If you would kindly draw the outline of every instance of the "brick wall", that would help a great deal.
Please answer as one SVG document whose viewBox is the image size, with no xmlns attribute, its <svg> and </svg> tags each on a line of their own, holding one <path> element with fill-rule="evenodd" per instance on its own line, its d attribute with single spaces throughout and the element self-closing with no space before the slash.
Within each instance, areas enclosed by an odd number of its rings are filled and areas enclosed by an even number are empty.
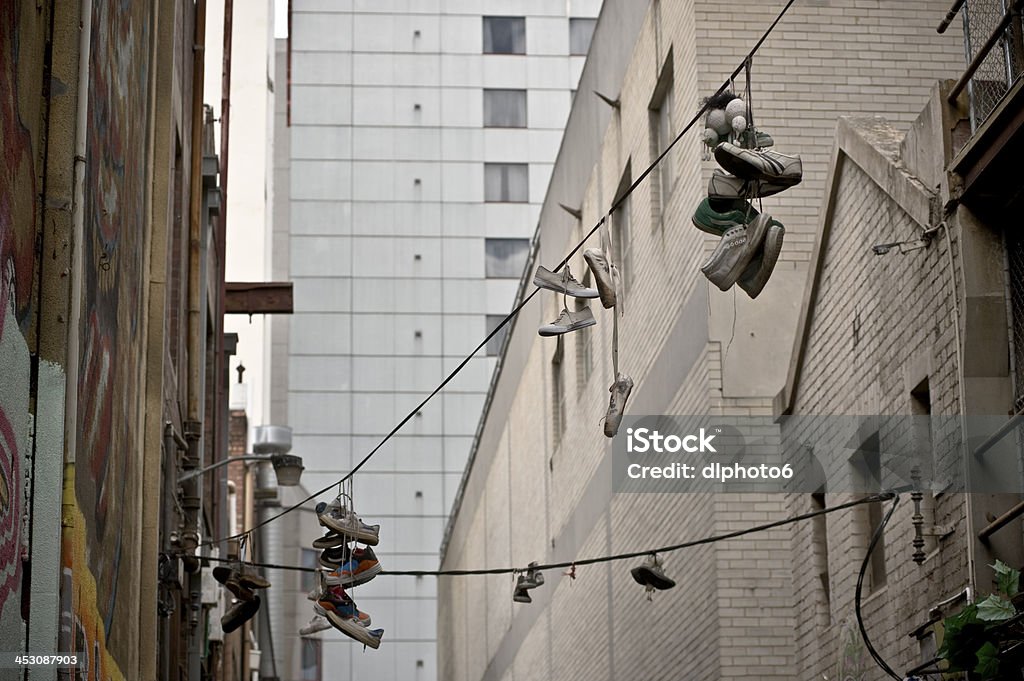
<svg viewBox="0 0 1024 681">
<path fill-rule="evenodd" d="M 788 363 L 808 259 L 814 243 L 837 116 L 866 111 L 885 113 L 904 126 L 919 113 L 936 78 L 957 76 L 962 67 L 962 48 L 957 35 L 935 36 L 933 28 L 946 9 L 944 2 L 863 2 L 852 0 L 796 4 L 754 63 L 754 100 L 759 123 L 776 138 L 780 150 L 804 157 L 804 184 L 764 203 L 788 227 L 783 259 L 771 284 L 757 301 L 709 288 L 698 267 L 716 244 L 690 226 L 691 213 L 703 193 L 714 163 L 701 160 L 700 123 L 678 144 L 674 158 L 679 178 L 666 194 L 653 176 L 630 197 L 633 273 L 621 308 L 620 362 L 637 383 L 630 401 L 661 413 L 770 415 Z M 532 605 L 511 603 L 513 580 L 507 576 L 446 578 L 439 580 L 439 677 L 455 681 L 483 679 L 740 678 L 811 678 L 794 670 L 823 670 L 831 649 L 816 650 L 817 625 L 823 616 L 807 577 L 798 569 L 809 542 L 801 526 L 665 556 L 666 568 L 680 586 L 647 602 L 628 572 L 639 560 L 580 568 L 576 581 L 549 572 Z M 449 534 L 444 569 L 506 566 L 638 550 L 737 529 L 798 512 L 810 500 L 777 495 L 611 494 L 605 478 L 610 449 L 600 430 L 611 382 L 612 313 L 593 307 L 599 325 L 564 337 L 565 428 L 555 449 L 551 401 L 554 341 L 536 338 L 533 321 L 555 319 L 562 303 L 544 292 L 520 315 L 506 352 L 523 366 L 502 374 L 494 388 L 510 405 L 484 417 L 501 428 L 496 444 L 478 448 Z M 717 88 L 775 16 L 777 9 L 756 2 L 715 3 L 652 2 L 619 93 L 621 104 L 597 145 L 602 149 L 582 197 L 548 197 L 583 209 L 582 227 L 563 231 L 561 209 L 543 211 L 538 264 L 555 264 L 608 208 L 628 164 L 631 181 L 653 160 L 649 103 L 671 47 L 674 75 L 674 129 L 681 130 L 705 97 Z M 672 357 L 680 377 L 672 395 L 655 400 L 651 386 Z M 852 563 L 864 539 L 853 534 L 829 550 L 842 563 Z M 577 343 L 589 343 L 594 367 L 589 377 L 575 369 Z M 692 322 L 686 341 L 696 340 L 696 353 L 674 345 L 673 329 Z M 891 618 L 879 624 L 881 600 L 869 612 L 883 631 L 897 628 Z M 838 571 L 834 590 L 848 592 L 849 572 Z M 867 201 L 867 187 L 857 187 L 844 201 Z M 569 263 L 576 274 L 587 270 L 579 255 Z M 895 212 L 884 228 L 899 232 L 899 216 Z M 577 96 L 577 107 L 606 106 Z M 956 512 L 950 500 L 941 513 Z"/>
<path fill-rule="evenodd" d="M 248 425 L 247 414 L 245 410 L 232 409 L 229 413 L 228 438 L 228 456 L 233 457 L 245 454 L 247 450 L 247 441 Z M 243 495 L 246 472 L 246 466 L 237 464 L 228 466 L 228 479 L 234 483 L 236 492 L 236 506 L 235 521 L 239 529 L 245 528 L 244 521 L 245 505 Z"/>
</svg>

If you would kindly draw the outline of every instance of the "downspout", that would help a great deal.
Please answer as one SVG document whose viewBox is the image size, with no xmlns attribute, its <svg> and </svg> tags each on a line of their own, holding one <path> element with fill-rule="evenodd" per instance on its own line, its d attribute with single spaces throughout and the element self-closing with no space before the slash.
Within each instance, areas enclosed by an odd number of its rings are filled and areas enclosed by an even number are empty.
<svg viewBox="0 0 1024 681">
<path fill-rule="evenodd" d="M 84 211 L 90 65 L 92 0 L 80 0 L 80 26 L 78 76 L 75 127 L 71 243 L 72 253 L 66 371 L 64 437 L 65 450 L 61 516 L 62 563 L 69 559 L 64 553 L 72 544 L 69 528 L 73 528 L 76 502 L 75 487 L 75 468 L 78 422 L 78 387 L 80 368 L 80 337 L 84 258 Z M 59 651 L 75 651 L 72 628 L 61 626 L 58 633 Z M 74 594 L 64 587 L 63 577 L 60 600 L 63 612 L 74 612 Z"/>
<path fill-rule="evenodd" d="M 204 322 L 202 315 L 203 274 L 205 270 L 202 225 L 202 135 L 204 120 L 203 98 L 206 0 L 196 0 L 194 12 L 194 28 L 191 113 L 191 143 L 188 293 L 188 372 L 186 421 L 184 425 L 184 434 L 188 446 L 187 465 L 202 467 L 204 463 L 202 440 L 204 343 Z M 201 598 L 201 570 L 196 570 L 188 575 L 187 609 L 189 630 L 188 641 L 188 678 L 192 681 L 199 681 L 201 673 L 202 638 L 206 629 Z M 183 538 L 194 532 L 198 542 L 198 533 L 202 530 L 201 519 L 204 487 L 202 476 L 197 476 L 183 484 L 183 503 L 186 525 Z M 185 546 L 190 549 L 196 545 L 189 542 Z"/>
</svg>

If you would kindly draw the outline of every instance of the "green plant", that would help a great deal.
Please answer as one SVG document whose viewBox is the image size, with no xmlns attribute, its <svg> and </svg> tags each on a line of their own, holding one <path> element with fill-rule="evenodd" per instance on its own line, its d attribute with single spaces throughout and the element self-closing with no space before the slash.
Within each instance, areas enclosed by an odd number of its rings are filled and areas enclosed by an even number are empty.
<svg viewBox="0 0 1024 681">
<path fill-rule="evenodd" d="M 944 619 L 942 644 L 938 651 L 938 656 L 948 662 L 948 671 L 972 672 L 972 678 L 984 681 L 994 681 L 1005 678 L 1011 671 L 1020 669 L 1022 643 L 1024 639 L 1024 617 L 1014 604 L 1020 595 L 1020 571 L 998 561 L 992 566 L 996 574 L 996 592 L 976 603 L 967 605 L 960 613 Z"/>
</svg>

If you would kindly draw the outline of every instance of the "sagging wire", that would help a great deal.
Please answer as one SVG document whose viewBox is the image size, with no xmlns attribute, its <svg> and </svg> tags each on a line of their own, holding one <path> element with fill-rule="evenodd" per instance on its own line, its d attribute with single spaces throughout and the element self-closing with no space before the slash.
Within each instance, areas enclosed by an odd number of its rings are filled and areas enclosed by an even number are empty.
<svg viewBox="0 0 1024 681">
<path fill-rule="evenodd" d="M 886 662 L 872 645 L 863 621 L 862 612 L 862 597 L 864 578 L 874 550 L 881 539 L 886 526 L 891 518 L 899 501 L 899 494 L 891 494 L 892 505 L 875 530 L 869 544 L 860 568 L 855 593 L 855 613 L 859 629 L 866 648 L 877 665 L 891 677 L 897 681 L 903 681 L 903 677 L 899 676 Z"/>
<path fill-rule="evenodd" d="M 576 567 L 645 557 L 654 554 L 669 553 L 693 547 L 715 543 L 769 530 L 862 505 L 894 499 L 893 509 L 898 498 L 897 492 L 883 492 L 834 506 L 755 526 L 722 534 L 709 536 L 676 544 L 637 551 L 547 564 L 532 564 L 526 567 L 506 567 L 482 569 L 419 571 L 414 570 L 404 571 L 381 570 L 378 575 L 423 577 L 428 576 L 456 576 L 518 574 L 530 570 L 542 571 L 560 569 L 566 569 L 566 575 L 576 579 Z M 260 563 L 248 563 L 255 567 L 306 572 L 321 572 L 321 568 Z M 891 509 L 879 528 L 868 552 L 868 558 L 877 539 L 892 513 Z M 203 560 L 215 562 L 230 562 L 230 558 L 204 557 Z"/>
<path fill-rule="evenodd" d="M 253 526 L 248 531 L 254 531 L 294 511 L 351 478 L 431 400 L 459 374 L 465 367 L 534 297 L 541 289 L 535 287 L 519 304 L 515 306 L 471 352 L 446 376 L 444 380 L 417 405 L 366 455 L 343 477 Z M 796 0 L 788 0 L 774 20 L 764 32 L 740 63 L 712 96 L 706 99 L 700 109 L 668 145 L 613 203 L 609 210 L 609 214 L 613 213 L 639 186 L 654 170 L 709 109 L 711 100 L 723 93 L 748 66 L 757 52 L 768 38 Z M 607 215 L 602 217 L 552 271 L 557 273 L 583 248 L 586 243 L 607 221 Z M 214 545 L 239 538 L 242 534 L 238 534 L 204 542 L 198 546 Z"/>
</svg>

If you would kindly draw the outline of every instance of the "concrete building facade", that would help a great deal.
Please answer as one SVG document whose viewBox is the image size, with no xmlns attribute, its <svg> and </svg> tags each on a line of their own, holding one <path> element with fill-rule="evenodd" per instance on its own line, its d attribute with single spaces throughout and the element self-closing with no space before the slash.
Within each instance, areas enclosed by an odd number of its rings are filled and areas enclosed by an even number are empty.
<svg viewBox="0 0 1024 681">
<path fill-rule="evenodd" d="M 294 281 L 296 309 L 289 325 L 272 325 L 271 414 L 293 426 L 295 451 L 305 459 L 304 483 L 312 492 L 338 479 L 367 453 L 464 359 L 511 306 L 587 49 L 600 0 L 326 2 L 294 0 L 290 6 L 289 52 L 277 58 L 289 66 L 286 107 L 279 112 L 288 140 L 277 134 L 278 149 L 291 149 L 277 164 L 273 276 Z M 435 569 L 445 522 L 463 471 L 500 344 L 498 338 L 478 354 L 444 392 L 425 406 L 355 478 L 355 506 L 364 520 L 383 526 L 377 553 L 385 569 Z M 431 579 L 381 578 L 355 590 L 356 601 L 386 633 L 381 650 L 367 654 L 333 631 L 322 636 L 323 668 L 382 679 L 435 679 L 436 592 Z"/>
<path fill-rule="evenodd" d="M 691 226 L 690 217 L 705 192 L 715 162 L 702 158 L 699 123 L 614 214 L 608 240 L 625 279 L 619 338 L 619 368 L 636 382 L 626 411 L 635 414 L 774 416 L 777 393 L 787 384 L 791 355 L 804 310 L 809 268 L 823 222 L 822 197 L 831 191 L 835 127 L 840 116 L 885 116 L 896 130 L 906 131 L 929 103 L 935 82 L 963 70 L 963 44 L 955 28 L 940 37 L 933 29 L 948 8 L 942 2 L 866 3 L 832 0 L 793 5 L 753 59 L 751 88 L 756 124 L 775 138 L 777 150 L 803 157 L 803 184 L 764 201 L 763 208 L 786 226 L 786 242 L 775 274 L 754 302 L 737 289 L 721 294 L 698 271 L 717 243 Z M 564 679 L 679 676 L 690 678 L 833 678 L 835 647 L 817 652 L 817 633 L 804 634 L 821 611 L 793 607 L 821 594 L 799 568 L 811 564 L 804 532 L 780 529 L 665 556 L 667 570 L 680 584 L 648 603 L 628 572 L 639 560 L 580 567 L 574 580 L 551 572 L 529 606 L 513 603 L 509 576 L 439 578 L 439 676 L 448 679 Z M 445 538 L 442 569 L 519 566 L 635 551 L 733 531 L 792 515 L 813 500 L 776 494 L 613 494 L 610 444 L 600 429 L 611 383 L 612 313 L 595 310 L 598 326 L 556 339 L 538 339 L 535 328 L 557 316 L 561 301 L 543 292 L 518 315 L 502 356 Z M 596 97 L 577 97 L 540 217 L 540 226 L 518 296 L 529 294 L 533 267 L 557 265 L 665 147 L 665 128 L 677 133 L 745 56 L 782 7 L 760 3 L 604 3 L 591 51 L 579 88 L 620 102 L 614 109 Z M 841 570 L 834 579 L 830 645 L 844 643 L 839 626 L 850 605 L 850 572 L 863 556 L 864 533 L 847 537 L 844 519 L 829 524 L 828 553 Z M 961 583 L 966 573 L 951 559 L 946 573 L 931 565 L 942 584 Z M 845 356 L 822 339 L 816 352 L 841 372 Z M 850 200 L 869 201 L 868 188 L 850 186 Z M 893 540 L 909 558 L 911 541 L 904 534 Z M 855 405 L 835 402 L 834 413 L 857 413 Z M 956 515 L 960 502 L 949 500 L 940 512 Z M 834 296 L 857 296 L 834 280 Z M 569 263 L 577 274 L 586 268 L 578 254 Z M 864 209 L 863 229 L 880 218 Z M 582 208 L 577 221 L 560 204 Z M 924 602 L 943 588 L 914 596 Z M 798 437 L 780 427 L 774 437 Z M 858 678 L 876 678 L 866 666 Z M 860 388 L 853 377 L 846 392 Z"/>
</svg>

